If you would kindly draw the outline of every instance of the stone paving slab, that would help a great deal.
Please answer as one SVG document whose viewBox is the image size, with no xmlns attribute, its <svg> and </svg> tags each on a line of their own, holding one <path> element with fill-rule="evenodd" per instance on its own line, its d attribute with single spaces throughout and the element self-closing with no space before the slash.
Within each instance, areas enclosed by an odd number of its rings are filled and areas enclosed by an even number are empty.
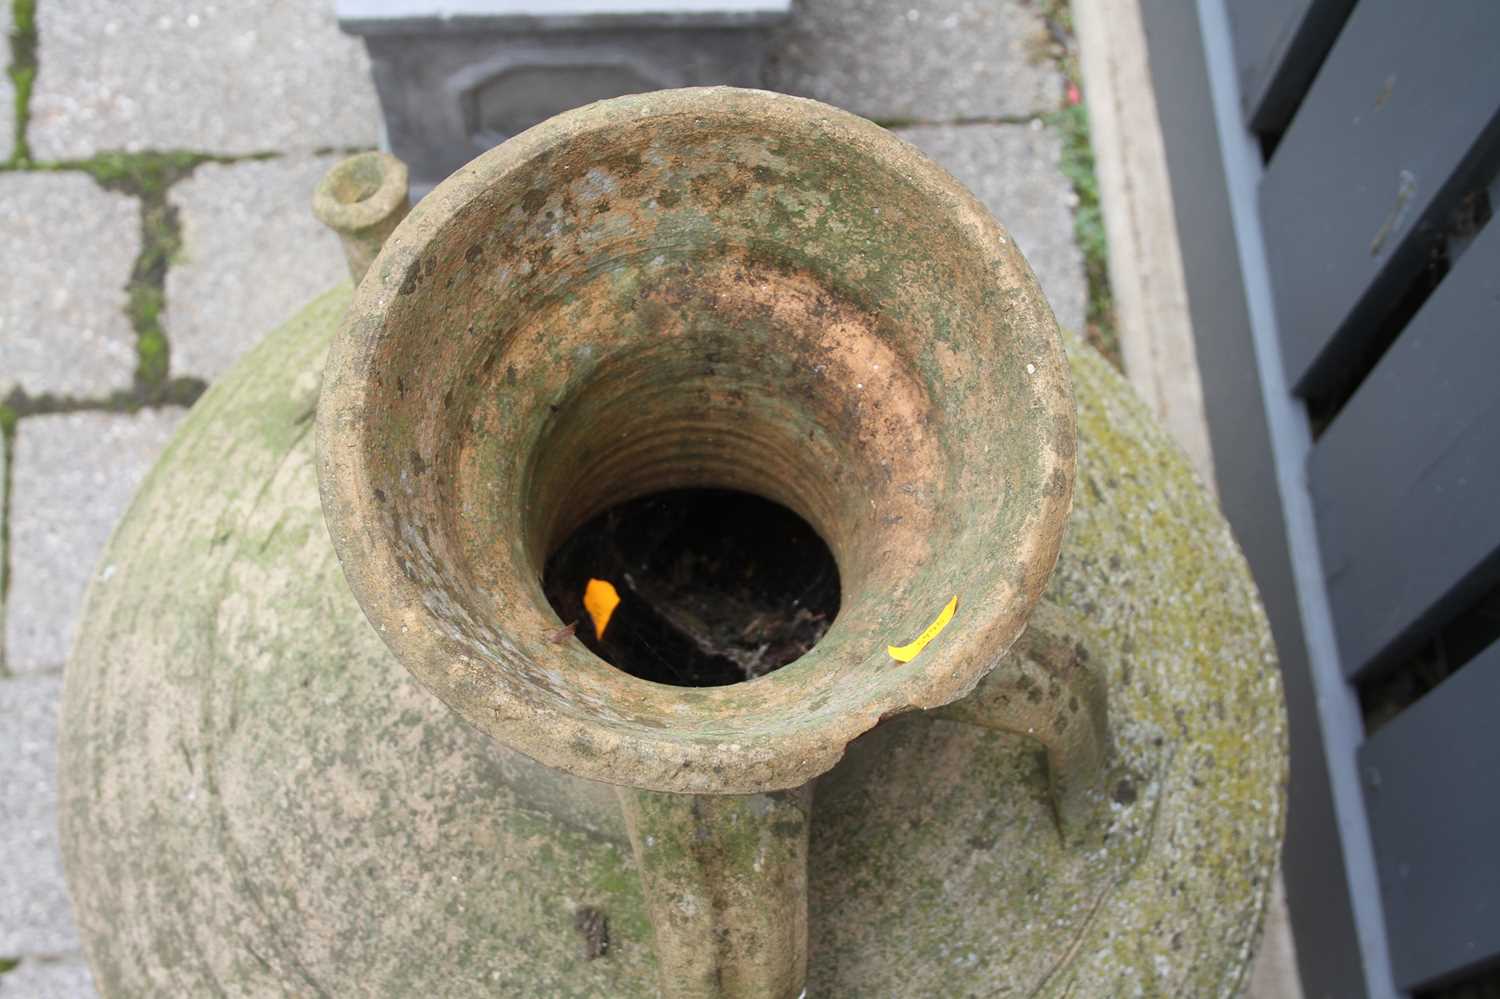
<svg viewBox="0 0 1500 999">
<path fill-rule="evenodd" d="M 0 432 L 0 578 L 3 578 L 4 566 L 8 565 L 8 554 L 6 538 L 3 526 L 6 522 L 8 506 L 8 492 L 6 485 L 7 442 L 4 434 Z M 6 613 L 6 594 L 4 585 L 0 585 L 0 680 L 8 674 L 4 636 Z"/>
<path fill-rule="evenodd" d="M 0 274 L 0 399 L 18 385 L 33 395 L 48 393 L 79 397 L 101 396 L 130 385 L 136 362 L 135 337 L 125 313 L 127 284 L 140 244 L 139 208 L 134 198 L 103 190 L 86 175 L 75 173 L 0 173 L 0 232 L 4 232 L 4 264 Z"/>
<path fill-rule="evenodd" d="M 769 88 L 817 99 L 880 121 L 1026 117 L 1058 108 L 1061 98 L 1062 80 L 1047 52 L 1048 33 L 1037 4 L 1010 0 L 803 0 L 773 46 L 767 76 Z"/>
<path fill-rule="evenodd" d="M 90 971 L 80 955 L 54 960 L 24 959 L 17 968 L 0 977 L 0 999 L 92 999 L 97 995 Z"/>
<path fill-rule="evenodd" d="M 18 423 L 13 455 L 10 527 L 10 581 L 6 618 L 6 664 L 13 674 L 60 667 L 70 650 L 85 590 L 108 536 L 185 411 L 173 408 L 128 414 L 89 412 L 23 418 Z"/>
<path fill-rule="evenodd" d="M 376 145 L 381 117 L 363 45 L 338 31 L 330 0 L 285 0 L 275 3 L 233 0 L 207 5 L 185 0 L 69 0 L 42 4 L 38 17 L 40 71 L 32 98 L 29 138 L 34 155 L 41 159 L 85 158 L 103 150 L 184 149 L 203 152 L 236 153 Z"/>
<path fill-rule="evenodd" d="M 61 674 L 0 679 L 0 787 L 0 939 L 0 955 L 54 954 L 79 950 L 79 942 L 63 877 L 57 830 L 56 751 L 57 719 L 62 687 Z M 9 988 L 10 974 L 0 979 Z"/>
<path fill-rule="evenodd" d="M 6 511 L 9 506 L 10 497 L 7 493 L 6 484 L 6 451 L 5 434 L 0 434 L 0 526 L 5 525 Z M 0 585 L 0 680 L 11 672 L 5 662 L 5 586 Z M 9 552 L 6 548 L 5 530 L 0 529 L 0 580 L 5 576 L 5 568 L 9 563 Z"/>
<path fill-rule="evenodd" d="M 339 159 L 336 155 L 200 166 L 190 178 L 174 186 L 167 197 L 178 208 L 184 249 L 166 278 L 168 308 L 163 322 L 171 342 L 173 372 L 211 379 L 223 373 L 248 349 L 313 298 L 349 276 L 338 238 L 311 215 L 311 194 L 325 171 Z"/>
<path fill-rule="evenodd" d="M 1074 241 L 1071 209 L 1077 200 L 1070 183 L 1060 172 L 1061 136 L 1038 121 L 1025 125 L 915 126 L 893 130 L 942 165 L 974 193 L 1011 234 L 1034 270 L 1061 326 L 1081 332 L 1087 313 L 1087 285 L 1082 254 Z"/>
</svg>

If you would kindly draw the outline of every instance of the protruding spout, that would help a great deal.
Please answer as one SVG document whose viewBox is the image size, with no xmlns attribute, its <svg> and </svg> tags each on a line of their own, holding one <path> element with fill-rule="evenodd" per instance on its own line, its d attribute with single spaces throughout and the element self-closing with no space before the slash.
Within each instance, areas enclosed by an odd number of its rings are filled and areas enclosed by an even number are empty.
<svg viewBox="0 0 1500 999">
<path fill-rule="evenodd" d="M 400 160 L 384 152 L 366 152 L 341 160 L 325 174 L 314 193 L 312 205 L 315 216 L 339 235 L 344 248 L 351 275 L 356 285 L 361 281 L 387 238 L 409 211 L 408 169 Z"/>
<path fill-rule="evenodd" d="M 807 858 L 812 785 L 793 790 L 751 795 L 687 795 L 618 788 L 655 935 L 661 990 L 665 999 L 795 999 L 803 990 L 807 966 Z"/>
</svg>

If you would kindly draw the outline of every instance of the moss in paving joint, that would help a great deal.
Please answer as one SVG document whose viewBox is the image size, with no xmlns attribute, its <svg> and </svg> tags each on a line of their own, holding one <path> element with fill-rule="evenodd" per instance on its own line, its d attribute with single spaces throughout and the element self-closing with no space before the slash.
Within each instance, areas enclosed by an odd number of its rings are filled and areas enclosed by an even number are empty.
<svg viewBox="0 0 1500 999">
<path fill-rule="evenodd" d="M 178 376 L 168 380 L 156 391 L 147 396 L 134 388 L 117 390 L 105 396 L 86 398 L 48 393 L 32 395 L 19 388 L 13 389 L 0 403 L 0 429 L 13 428 L 17 421 L 32 417 L 88 412 L 130 414 L 149 409 L 192 406 L 208 386 L 204 379 L 188 376 Z"/>
<path fill-rule="evenodd" d="M 336 155 L 347 157 L 369 152 L 378 151 L 377 147 L 367 146 L 321 146 L 313 149 L 311 155 L 318 157 Z"/>
<path fill-rule="evenodd" d="M 176 209 L 167 200 L 167 192 L 174 183 L 190 174 L 199 164 L 215 157 L 187 152 L 158 152 L 134 154 L 109 152 L 81 161 L 70 161 L 57 164 L 51 168 L 88 173 L 101 187 L 137 198 L 141 223 L 141 244 L 126 286 L 127 300 L 126 311 L 137 340 L 137 364 L 134 376 L 135 389 L 147 400 L 153 399 L 167 381 L 170 364 L 170 349 L 160 321 L 165 305 L 165 275 L 172 258 L 181 250 L 181 233 Z"/>
<path fill-rule="evenodd" d="M 1078 202 L 1074 212 L 1074 238 L 1083 252 L 1088 293 L 1085 338 L 1119 370 L 1124 371 L 1108 274 L 1108 247 L 1103 224 L 1086 105 L 1082 98 L 1082 78 L 1076 52 L 1076 43 L 1070 0 L 1047 0 L 1042 13 L 1058 66 L 1067 86 L 1078 87 L 1078 100 L 1045 117 L 1046 123 L 1058 129 L 1063 139 L 1061 171 L 1073 186 Z"/>
<path fill-rule="evenodd" d="M 19 958 L 13 957 L 0 957 L 0 974 L 8 973 L 18 967 L 21 963 Z"/>
<path fill-rule="evenodd" d="M 47 412 L 64 412 L 79 409 L 127 410 L 155 404 L 189 404 L 202 390 L 202 380 L 190 378 L 170 378 L 170 345 L 160 320 L 166 304 L 165 281 L 167 269 L 181 251 L 182 242 L 177 210 L 167 199 L 168 190 L 204 163 L 228 164 L 277 158 L 277 153 L 265 152 L 246 155 L 219 155 L 186 151 L 149 151 L 137 153 L 103 152 L 87 159 L 37 162 L 28 158 L 0 163 L 0 171 L 79 172 L 87 174 L 103 188 L 136 198 L 140 217 L 140 247 L 126 286 L 126 313 L 136 337 L 137 361 L 132 390 L 89 403 L 66 400 L 39 403 Z"/>
<path fill-rule="evenodd" d="M 11 0 L 13 27 L 9 37 L 11 57 L 7 72 L 13 82 L 15 103 L 13 149 L 9 165 L 13 167 L 24 167 L 30 164 L 30 151 L 27 136 L 30 114 L 30 98 L 37 70 L 37 35 L 35 17 L 35 0 Z"/>
<path fill-rule="evenodd" d="M 1074 213 L 1074 237 L 1083 253 L 1088 292 L 1086 339 L 1118 369 L 1123 371 L 1108 273 L 1108 246 L 1103 223 L 1085 105 L 1081 101 L 1054 114 L 1047 120 L 1062 134 L 1063 144 L 1060 168 L 1073 187 L 1078 200 Z"/>
<path fill-rule="evenodd" d="M 170 345 L 160 320 L 166 304 L 165 281 L 167 270 L 183 246 L 177 210 L 167 199 L 169 189 L 205 162 L 229 163 L 270 158 L 273 154 L 233 157 L 182 151 L 132 153 L 106 152 L 85 160 L 46 164 L 45 169 L 85 172 L 105 189 L 131 195 L 138 200 L 141 223 L 141 245 L 127 284 L 127 316 L 136 335 L 137 353 L 134 387 L 138 402 L 164 402 L 172 392 L 174 383 L 170 379 Z"/>
</svg>

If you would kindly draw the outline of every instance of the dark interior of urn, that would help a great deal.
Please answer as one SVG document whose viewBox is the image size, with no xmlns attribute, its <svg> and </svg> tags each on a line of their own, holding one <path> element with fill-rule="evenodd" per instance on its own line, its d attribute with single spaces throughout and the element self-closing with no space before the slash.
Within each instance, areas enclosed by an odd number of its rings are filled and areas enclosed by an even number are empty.
<svg viewBox="0 0 1500 999">
<path fill-rule="evenodd" d="M 678 686 L 718 686 L 750 680 L 790 664 L 811 649 L 831 625 L 839 607 L 839 576 L 833 553 L 807 522 L 785 507 L 749 493 L 715 489 L 686 489 L 648 495 L 610 508 L 578 528 L 547 560 L 544 578 L 546 596 L 566 625 L 562 637 L 575 636 L 600 657 L 635 677 Z M 606 583 L 620 602 L 605 615 L 591 613 L 584 599 L 591 581 Z"/>
</svg>

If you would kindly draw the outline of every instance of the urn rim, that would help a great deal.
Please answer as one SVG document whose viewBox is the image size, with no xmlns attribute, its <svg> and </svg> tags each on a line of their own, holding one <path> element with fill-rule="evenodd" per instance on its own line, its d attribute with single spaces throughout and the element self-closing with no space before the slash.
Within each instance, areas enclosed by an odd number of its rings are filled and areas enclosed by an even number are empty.
<svg viewBox="0 0 1500 999">
<path fill-rule="evenodd" d="M 609 99 L 552 118 L 475 159 L 442 183 L 397 227 L 359 287 L 328 357 L 318 412 L 319 478 L 326 524 L 352 590 L 373 626 L 408 669 L 463 719 L 506 745 L 571 774 L 612 783 L 683 793 L 748 793 L 796 787 L 833 767 L 851 740 L 893 714 L 938 707 L 965 696 L 995 666 L 1021 632 L 1055 565 L 1071 503 L 1074 472 L 1074 415 L 1069 370 L 1054 319 L 1026 262 L 1004 229 L 967 190 L 913 147 L 871 122 L 819 102 L 759 91 L 714 86 Z M 471 616 L 461 598 L 424 584 L 408 566 L 426 528 L 392 512 L 371 436 L 390 416 L 380 375 L 397 339 L 415 335 L 391 318 L 437 283 L 431 256 L 466 210 L 538 161 L 596 138 L 683 117 L 705 120 L 735 119 L 824 137 L 883 165 L 968 243 L 977 260 L 1010 295 L 1018 332 L 997 328 L 993 345 L 1008 377 L 1025 386 L 1024 400 L 1003 416 L 1021 424 L 1029 446 L 1022 462 L 1003 476 L 1020 512 L 1003 546 L 1008 571 L 966 590 L 955 582 L 960 611 L 946 631 L 911 664 L 897 665 L 873 641 L 861 666 L 871 672 L 867 691 L 846 671 L 830 702 L 828 681 L 809 666 L 722 688 L 665 687 L 578 658 L 577 650 L 547 649 L 535 637 L 480 623 L 470 635 Z M 931 601 L 900 611 L 912 634 L 889 633 L 892 645 L 908 639 L 942 608 Z M 995 375 L 999 361 L 974 358 L 980 382 Z M 526 607 L 523 614 L 542 620 L 550 608 Z M 985 553 L 978 552 L 965 567 L 979 573 Z"/>
</svg>

